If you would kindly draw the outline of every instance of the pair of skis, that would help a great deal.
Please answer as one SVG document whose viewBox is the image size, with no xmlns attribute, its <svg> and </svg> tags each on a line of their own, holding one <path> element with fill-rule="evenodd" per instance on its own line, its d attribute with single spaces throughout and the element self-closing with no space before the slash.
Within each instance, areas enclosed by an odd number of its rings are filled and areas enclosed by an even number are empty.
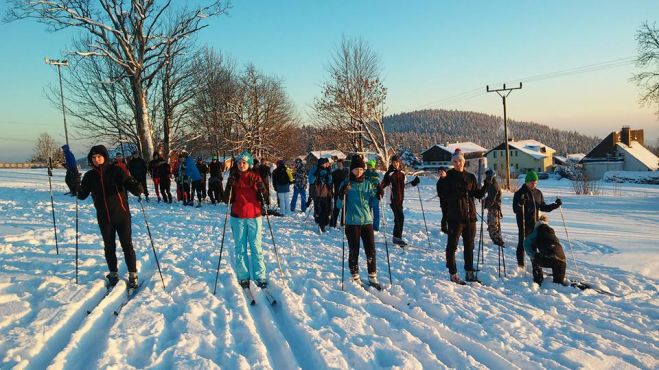
<svg viewBox="0 0 659 370">
<path fill-rule="evenodd" d="M 138 292 L 142 288 L 143 282 L 140 282 L 137 287 L 133 288 L 129 288 L 128 281 L 122 279 L 126 286 L 126 298 L 119 307 L 113 311 L 114 316 L 118 316 L 123 308 Z M 116 286 L 111 286 L 106 282 L 106 291 L 99 301 L 94 306 L 93 308 L 87 310 L 87 315 L 91 314 L 93 310 L 97 307 L 111 294 L 115 287 Z"/>
<path fill-rule="evenodd" d="M 256 303 L 256 301 L 250 287 L 246 286 L 247 287 L 242 287 L 244 293 L 247 301 L 249 305 L 254 306 Z M 271 306 L 275 306 L 277 303 L 276 299 L 273 296 L 267 287 L 263 288 L 259 288 Z"/>
</svg>

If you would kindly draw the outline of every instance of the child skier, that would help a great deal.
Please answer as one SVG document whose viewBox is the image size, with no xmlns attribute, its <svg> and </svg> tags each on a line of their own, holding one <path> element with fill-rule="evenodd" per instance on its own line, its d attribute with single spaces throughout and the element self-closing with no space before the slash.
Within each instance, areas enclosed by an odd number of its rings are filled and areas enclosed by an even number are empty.
<svg viewBox="0 0 659 370">
<path fill-rule="evenodd" d="M 376 170 L 376 160 L 369 160 L 367 163 L 367 169 L 364 174 L 365 179 L 370 182 L 373 186 L 377 188 L 380 182 L 380 178 Z M 376 197 L 376 198 L 371 201 L 370 206 L 369 204 L 373 217 L 373 231 L 379 231 L 380 219 L 380 199 Z"/>
<path fill-rule="evenodd" d="M 235 270 L 240 284 L 244 289 L 249 288 L 250 279 L 254 279 L 257 286 L 261 288 L 267 288 L 266 271 L 262 251 L 262 217 L 261 213 L 263 198 L 264 186 L 260 176 L 253 171 L 249 170 L 253 163 L 253 159 L 249 152 L 243 151 L 236 159 L 236 165 L 227 181 L 224 197 L 226 201 L 231 207 L 231 214 L 230 223 L 235 243 Z M 248 265 L 248 245 L 251 258 L 251 269 Z"/>
<path fill-rule="evenodd" d="M 349 247 L 349 269 L 354 282 L 361 284 L 358 263 L 360 240 L 362 241 L 367 259 L 368 280 L 370 285 L 380 291 L 381 287 L 377 280 L 376 259 L 373 225 L 373 218 L 370 205 L 377 200 L 377 187 L 365 178 L 364 174 L 366 166 L 361 156 L 355 154 L 351 161 L 349 177 L 345 181 L 340 190 L 340 202 L 346 201 L 340 206 L 345 207 L 345 232 Z"/>
<path fill-rule="evenodd" d="M 91 192 L 96 211 L 98 224 L 103 238 L 106 261 L 110 272 L 107 276 L 109 286 L 115 286 L 119 280 L 116 253 L 116 235 L 118 234 L 129 274 L 128 287 L 134 290 L 138 285 L 138 280 L 135 251 L 132 244 L 131 227 L 131 216 L 127 200 L 124 196 L 126 188 L 137 197 L 144 192 L 140 183 L 119 166 L 111 163 L 107 149 L 102 144 L 91 148 L 87 158 L 92 169 L 86 172 L 80 183 L 76 184 L 78 199 L 85 200 Z"/>
<path fill-rule="evenodd" d="M 552 268 L 553 282 L 563 284 L 565 279 L 566 267 L 566 258 L 562 247 L 554 231 L 548 224 L 548 219 L 546 215 L 540 215 L 533 230 L 524 241 L 524 247 L 532 262 L 533 277 L 533 281 L 541 286 L 543 279 L 543 274 L 542 267 Z"/>
</svg>

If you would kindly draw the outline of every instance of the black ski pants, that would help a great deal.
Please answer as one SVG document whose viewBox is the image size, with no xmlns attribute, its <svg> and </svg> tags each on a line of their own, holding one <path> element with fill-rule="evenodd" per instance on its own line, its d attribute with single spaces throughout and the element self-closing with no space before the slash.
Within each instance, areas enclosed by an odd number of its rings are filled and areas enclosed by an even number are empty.
<svg viewBox="0 0 659 370">
<path fill-rule="evenodd" d="M 169 178 L 161 178 L 159 184 L 160 193 L 162 194 L 163 201 L 165 202 L 172 203 L 172 195 L 170 191 L 171 181 Z"/>
<path fill-rule="evenodd" d="M 196 194 L 198 200 L 201 204 L 202 199 L 205 199 L 205 194 L 204 183 L 200 180 L 195 180 L 193 181 L 192 182 L 192 187 L 194 191 L 190 198 L 190 202 L 194 200 L 194 194 Z"/>
<path fill-rule="evenodd" d="M 325 230 L 324 229 L 330 222 L 330 216 L 332 212 L 332 197 L 317 197 L 315 200 L 314 211 L 317 212 L 318 217 L 317 218 L 317 222 L 321 229 Z"/>
<path fill-rule="evenodd" d="M 541 284 L 544 278 L 542 269 L 543 267 L 552 269 L 553 279 L 553 283 L 563 283 L 565 278 L 566 270 L 566 262 L 556 258 L 543 256 L 538 254 L 535 257 L 532 262 L 533 278 L 535 283 Z"/>
<path fill-rule="evenodd" d="M 136 178 L 142 186 L 143 190 L 144 188 L 144 193 L 145 197 L 148 197 L 149 195 L 147 184 L 147 181 L 146 174 L 143 176 L 138 177 L 140 178 Z"/>
<path fill-rule="evenodd" d="M 131 217 L 123 217 L 119 220 L 113 220 L 109 222 L 98 220 L 100 229 L 104 243 L 104 251 L 107 264 L 110 272 L 118 272 L 118 264 L 116 254 L 116 237 L 118 234 L 127 267 L 129 272 L 137 272 L 136 265 L 136 255 L 132 244 L 131 227 Z"/>
<path fill-rule="evenodd" d="M 398 204 L 399 203 L 391 203 L 390 206 L 393 212 L 394 218 L 393 238 L 402 238 L 403 227 L 404 223 L 404 218 L 403 207 L 402 203 Z"/>
<path fill-rule="evenodd" d="M 208 190 L 208 194 L 212 203 L 220 203 L 222 200 L 222 195 L 220 194 L 223 194 L 222 183 L 221 179 L 216 178 L 212 177 L 209 182 Z"/>
<path fill-rule="evenodd" d="M 473 264 L 473 259 L 474 243 L 476 231 L 476 222 L 459 223 L 448 221 L 448 238 L 446 250 L 446 266 L 451 274 L 457 273 L 456 260 L 455 256 L 457 249 L 460 236 L 463 240 L 464 251 L 464 267 L 465 271 L 474 271 Z"/>
<path fill-rule="evenodd" d="M 376 273 L 376 255 L 374 237 L 374 233 L 372 224 L 368 224 L 366 225 L 345 225 L 345 231 L 349 249 L 349 267 L 350 273 L 354 275 L 359 273 L 358 259 L 359 255 L 360 239 L 362 241 L 367 260 L 367 269 L 370 276 Z"/>
<path fill-rule="evenodd" d="M 526 230 L 525 233 L 522 229 L 522 223 L 518 220 L 517 227 L 518 225 L 518 242 L 516 252 L 517 262 L 518 266 L 525 266 L 525 250 L 523 244 L 524 239 L 532 232 L 534 225 L 527 222 L 525 226 Z"/>
</svg>

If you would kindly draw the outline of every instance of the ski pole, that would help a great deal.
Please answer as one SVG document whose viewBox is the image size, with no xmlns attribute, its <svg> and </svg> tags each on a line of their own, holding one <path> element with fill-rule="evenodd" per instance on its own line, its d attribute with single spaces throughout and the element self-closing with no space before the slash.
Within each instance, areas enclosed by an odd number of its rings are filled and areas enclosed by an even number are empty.
<svg viewBox="0 0 659 370">
<path fill-rule="evenodd" d="M 383 223 L 383 234 L 386 253 L 387 257 L 388 271 L 390 283 L 391 286 L 392 284 L 392 278 L 390 265 L 390 261 L 388 248 L 388 244 L 386 234 L 386 220 L 385 209 L 380 203 L 381 212 Z"/>
<path fill-rule="evenodd" d="M 164 290 L 166 289 L 165 285 L 164 280 L 160 266 L 155 248 L 153 241 L 152 235 L 150 231 L 150 229 L 146 216 L 144 209 L 143 203 L 141 197 L 139 197 L 138 200 L 140 204 L 143 216 L 148 233 L 154 256 L 157 266 L 160 275 Z"/>
<path fill-rule="evenodd" d="M 229 191 L 229 197 L 226 202 L 227 206 L 225 213 L 225 217 L 224 221 L 223 230 L 221 241 L 221 246 L 216 273 L 214 288 L 213 295 L 217 294 L 216 293 L 217 285 L 219 274 L 219 272 L 222 256 L 224 241 L 226 232 L 226 228 L 229 211 L 229 210 L 231 206 L 231 200 L 232 188 L 230 188 Z"/>
<path fill-rule="evenodd" d="M 426 234 L 427 242 L 428 246 L 428 250 L 432 249 L 431 248 L 428 229 L 426 219 L 423 204 L 423 200 L 422 202 L 420 190 L 418 184 L 416 185 L 419 197 L 420 204 L 421 206 L 424 223 Z"/>
<path fill-rule="evenodd" d="M 502 258 L 503 267 L 504 273 L 504 277 L 507 278 L 506 270 L 505 257 L 505 252 L 504 247 L 500 246 Z"/>
<path fill-rule="evenodd" d="M 499 247 L 498 250 L 498 275 L 500 279 L 501 277 L 501 247 Z"/>
<path fill-rule="evenodd" d="M 565 230 L 567 239 L 568 239 L 568 243 L 573 259 L 575 267 L 575 272 L 579 275 L 580 275 L 577 264 L 575 256 L 573 250 L 566 223 L 563 211 L 562 210 L 562 206 L 559 206 L 560 213 L 561 215 Z"/>
<path fill-rule="evenodd" d="M 79 281 L 78 277 L 79 273 L 79 199 L 77 193 L 76 195 L 75 218 L 75 250 L 76 248 L 75 257 L 75 267 L 76 285 Z"/>
<path fill-rule="evenodd" d="M 483 265 L 484 263 L 483 238 L 483 232 L 484 203 L 482 200 L 481 202 L 480 224 L 479 244 L 477 252 L 477 262 L 476 273 L 480 271 L 479 267 L 481 259 L 482 259 Z M 482 254 L 482 258 L 481 258 L 481 254 Z"/>
<path fill-rule="evenodd" d="M 341 284 L 341 289 L 343 292 L 344 288 L 344 281 L 345 259 L 345 250 L 346 232 L 345 228 L 346 228 L 345 220 L 346 206 L 346 202 L 347 192 L 345 192 L 343 196 L 342 213 L 342 220 L 340 221 L 343 225 L 342 251 L 342 261 Z"/>
<path fill-rule="evenodd" d="M 526 222 L 525 217 L 526 219 L 525 210 L 525 203 L 526 197 L 522 195 L 522 199 L 523 203 L 521 204 L 522 218 L 522 249 L 523 247 L 523 243 L 526 237 Z M 522 261 L 522 266 L 524 266 L 524 261 Z M 518 267 L 519 265 L 519 260 L 518 262 Z M 525 271 L 526 273 L 526 269 L 524 269 Z"/>
<path fill-rule="evenodd" d="M 51 203 L 52 216 L 53 220 L 54 235 L 56 246 L 56 252 L 57 256 L 59 254 L 58 247 L 58 241 L 56 223 L 53 194 L 52 189 L 52 182 L 51 177 L 53 176 L 52 171 L 52 160 L 50 156 L 48 159 L 48 172 L 47 170 L 48 176 L 50 193 Z"/>
</svg>

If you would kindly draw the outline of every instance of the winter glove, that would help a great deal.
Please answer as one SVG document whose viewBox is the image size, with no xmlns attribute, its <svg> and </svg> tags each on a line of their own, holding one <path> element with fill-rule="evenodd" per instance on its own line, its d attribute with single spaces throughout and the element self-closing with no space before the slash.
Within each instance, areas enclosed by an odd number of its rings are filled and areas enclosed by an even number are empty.
<svg viewBox="0 0 659 370">
<path fill-rule="evenodd" d="M 411 181 L 411 185 L 413 186 L 417 186 L 419 184 L 420 180 L 418 176 L 417 176 Z"/>
<path fill-rule="evenodd" d="M 559 207 L 561 207 L 562 203 L 562 200 L 559 198 L 558 197 L 555 201 L 555 204 Z"/>
<path fill-rule="evenodd" d="M 344 198 L 346 195 L 350 190 L 351 189 L 350 182 L 349 182 L 340 190 L 340 194 L 339 194 L 341 198 Z"/>
<path fill-rule="evenodd" d="M 525 206 L 526 204 L 526 198 L 527 197 L 523 196 L 521 197 L 520 197 L 519 201 L 519 205 L 521 206 Z"/>
<path fill-rule="evenodd" d="M 381 200 L 383 198 L 384 194 L 384 193 L 383 189 L 382 189 L 378 187 L 376 193 L 376 198 L 377 196 L 378 200 Z"/>
</svg>

